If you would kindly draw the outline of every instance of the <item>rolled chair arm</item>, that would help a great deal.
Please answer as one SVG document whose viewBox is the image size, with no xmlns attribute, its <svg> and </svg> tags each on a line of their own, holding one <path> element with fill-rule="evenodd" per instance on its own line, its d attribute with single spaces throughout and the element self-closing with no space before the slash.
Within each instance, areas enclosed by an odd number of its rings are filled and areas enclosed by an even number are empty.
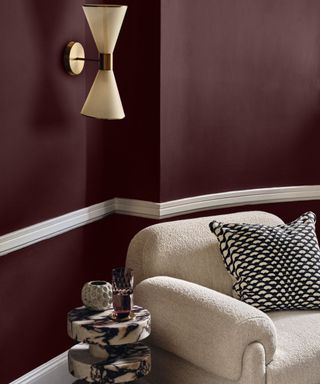
<svg viewBox="0 0 320 384">
<path fill-rule="evenodd" d="M 152 324 L 151 343 L 180 357 L 216 375 L 232 380 L 238 380 L 241 375 L 242 367 L 242 360 L 246 347 L 253 342 L 260 342 L 264 348 L 266 365 L 272 360 L 276 347 L 276 329 L 271 319 L 265 314 L 257 309 L 231 297 L 199 285 L 182 280 L 165 276 L 148 278 L 137 285 L 134 292 L 135 303 L 146 307 L 151 313 Z"/>
</svg>

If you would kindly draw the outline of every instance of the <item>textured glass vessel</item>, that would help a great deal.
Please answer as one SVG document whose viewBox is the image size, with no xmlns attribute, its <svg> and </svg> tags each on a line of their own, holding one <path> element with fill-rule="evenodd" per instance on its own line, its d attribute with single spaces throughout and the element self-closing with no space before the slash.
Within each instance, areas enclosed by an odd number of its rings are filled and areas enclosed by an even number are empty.
<svg viewBox="0 0 320 384">
<path fill-rule="evenodd" d="M 123 320 L 130 317 L 131 312 L 133 305 L 133 283 L 134 279 L 133 274 L 133 270 L 129 268 L 121 267 L 112 269 L 112 282 L 113 300 L 114 318 L 117 320 Z"/>
</svg>

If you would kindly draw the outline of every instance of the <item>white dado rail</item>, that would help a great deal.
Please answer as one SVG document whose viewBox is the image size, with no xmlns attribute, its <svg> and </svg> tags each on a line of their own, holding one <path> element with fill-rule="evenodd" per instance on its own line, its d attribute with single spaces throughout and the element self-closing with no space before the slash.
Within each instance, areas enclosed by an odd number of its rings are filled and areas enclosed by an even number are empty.
<svg viewBox="0 0 320 384">
<path fill-rule="evenodd" d="M 320 200 L 320 185 L 313 185 L 311 186 L 303 186 L 281 187 L 254 189 L 208 194 L 169 201 L 160 203 L 130 199 L 116 198 L 75 211 L 7 234 L 0 237 L 0 256 L 2 256 L 40 241 L 50 238 L 79 227 L 101 219 L 110 214 L 115 213 L 159 220 L 185 214 L 222 208 L 255 204 L 261 204 L 298 201 L 315 200 Z"/>
</svg>

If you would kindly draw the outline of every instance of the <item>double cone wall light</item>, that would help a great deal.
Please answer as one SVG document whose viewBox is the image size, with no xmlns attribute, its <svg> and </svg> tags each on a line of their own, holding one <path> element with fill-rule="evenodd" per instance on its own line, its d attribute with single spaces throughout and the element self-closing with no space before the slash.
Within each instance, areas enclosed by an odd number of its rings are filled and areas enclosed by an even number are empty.
<svg viewBox="0 0 320 384">
<path fill-rule="evenodd" d="M 98 62 L 98 72 L 80 114 L 92 117 L 103 119 L 121 119 L 125 117 L 113 70 L 113 53 L 127 8 L 127 6 L 121 5 L 103 5 L 89 4 L 83 6 L 84 12 L 99 53 L 98 59 L 86 59 L 83 47 L 79 42 L 69 42 L 65 48 L 64 57 L 65 68 L 70 75 L 79 75 L 82 71 L 84 67 L 85 61 L 94 61 Z"/>
</svg>

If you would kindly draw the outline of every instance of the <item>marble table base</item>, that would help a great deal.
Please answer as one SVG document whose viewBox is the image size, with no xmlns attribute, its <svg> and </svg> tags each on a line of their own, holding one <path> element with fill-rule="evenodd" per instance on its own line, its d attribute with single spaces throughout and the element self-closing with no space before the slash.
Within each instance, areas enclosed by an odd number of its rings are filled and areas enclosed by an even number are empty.
<svg viewBox="0 0 320 384">
<path fill-rule="evenodd" d="M 90 353 L 90 347 L 86 344 L 79 344 L 71 348 L 68 355 L 69 367 L 70 373 L 77 378 L 82 379 L 75 382 L 79 384 L 93 383 L 104 384 L 128 383 L 132 382 L 148 374 L 151 369 L 151 353 L 149 348 L 141 343 L 137 343 L 118 347 L 113 346 L 112 351 L 107 359 L 101 357 L 97 357 Z"/>
</svg>

